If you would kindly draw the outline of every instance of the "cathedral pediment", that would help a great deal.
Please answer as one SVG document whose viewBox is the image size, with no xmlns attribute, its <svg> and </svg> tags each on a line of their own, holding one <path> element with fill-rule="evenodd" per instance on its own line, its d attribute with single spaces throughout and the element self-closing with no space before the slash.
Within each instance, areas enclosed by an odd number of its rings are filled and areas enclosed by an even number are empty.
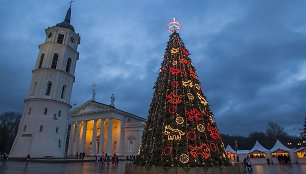
<svg viewBox="0 0 306 174">
<path fill-rule="evenodd" d="M 121 110 L 114 107 L 110 105 L 105 104 L 90 100 L 90 101 L 85 102 L 85 103 L 78 107 L 73 110 L 70 115 L 73 117 L 84 116 L 93 115 L 102 113 L 106 113 L 106 112 L 111 115 L 112 114 L 116 115 L 120 115 L 123 117 L 121 118 L 126 118 L 127 122 L 131 122 L 138 121 L 145 122 L 146 120 L 146 119 L 135 115 Z"/>
<path fill-rule="evenodd" d="M 93 101 L 89 101 L 87 102 L 73 110 L 71 114 L 73 116 L 80 115 L 91 114 L 89 113 L 103 112 L 113 110 L 113 106 L 112 108 L 111 106 L 100 103 L 98 103 Z"/>
</svg>

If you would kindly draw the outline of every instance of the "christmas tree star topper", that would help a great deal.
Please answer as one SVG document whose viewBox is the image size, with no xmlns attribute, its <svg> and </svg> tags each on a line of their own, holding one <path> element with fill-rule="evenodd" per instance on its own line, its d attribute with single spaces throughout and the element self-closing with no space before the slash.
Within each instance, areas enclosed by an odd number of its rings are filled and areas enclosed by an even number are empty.
<svg viewBox="0 0 306 174">
<path fill-rule="evenodd" d="M 171 33 L 178 32 L 181 30 L 182 26 L 176 19 L 177 18 L 173 18 L 173 19 L 167 26 L 167 28 Z"/>
</svg>

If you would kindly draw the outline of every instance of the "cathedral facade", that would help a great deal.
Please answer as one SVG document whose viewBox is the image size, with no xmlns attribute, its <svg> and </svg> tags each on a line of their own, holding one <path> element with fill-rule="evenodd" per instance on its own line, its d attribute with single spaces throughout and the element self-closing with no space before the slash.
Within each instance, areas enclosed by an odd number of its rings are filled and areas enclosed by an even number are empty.
<svg viewBox="0 0 306 174">
<path fill-rule="evenodd" d="M 103 152 L 123 154 L 127 155 L 135 154 L 140 141 L 144 125 L 145 119 L 123 111 L 111 106 L 96 102 L 93 100 L 89 101 L 72 111 L 72 124 L 71 135 L 68 131 L 69 120 L 68 117 L 71 108 L 70 101 L 73 84 L 75 80 L 75 73 L 76 63 L 79 58 L 79 54 L 77 50 L 80 40 L 80 36 L 75 31 L 70 22 L 71 16 L 71 4 L 64 19 L 65 20 L 52 27 L 45 29 L 46 38 L 44 43 L 39 46 L 39 51 L 34 69 L 32 71 L 32 78 L 29 91 L 25 100 L 24 109 L 17 133 L 9 155 L 12 158 L 25 158 L 28 154 L 33 158 L 64 158 L 67 154 L 70 155 L 83 152 L 87 155 L 91 155 Z M 67 135 L 70 134 L 70 141 L 67 153 L 66 145 Z"/>
<path fill-rule="evenodd" d="M 90 100 L 73 110 L 71 114 L 72 122 L 68 152 L 68 156 L 73 156 L 79 153 L 84 153 L 87 155 L 93 156 L 104 153 L 111 154 L 115 153 L 120 156 L 134 155 L 138 152 L 146 119 L 121 110 L 116 108 L 113 103 L 109 105 L 97 102 L 94 100 Z"/>
</svg>

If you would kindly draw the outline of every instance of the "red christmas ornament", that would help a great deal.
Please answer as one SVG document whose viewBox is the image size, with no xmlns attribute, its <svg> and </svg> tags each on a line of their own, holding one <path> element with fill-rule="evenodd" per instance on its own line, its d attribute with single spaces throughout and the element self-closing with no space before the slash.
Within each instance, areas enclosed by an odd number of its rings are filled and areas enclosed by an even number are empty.
<svg viewBox="0 0 306 174">
<path fill-rule="evenodd" d="M 177 107 L 175 106 L 170 106 L 168 110 L 168 112 L 172 114 L 176 114 L 177 112 Z"/>
<path fill-rule="evenodd" d="M 191 151 L 189 151 L 192 157 L 193 156 L 195 158 L 197 158 L 198 155 L 201 155 L 204 159 L 208 159 L 210 156 L 210 150 L 206 143 L 204 143 L 200 146 L 194 146 L 194 147 L 190 145 L 189 146 L 189 150 Z"/>
<path fill-rule="evenodd" d="M 163 155 L 162 153 L 163 156 L 168 156 L 172 154 L 172 147 L 168 146 L 166 146 L 163 151 Z"/>
<path fill-rule="evenodd" d="M 172 91 L 169 95 L 167 95 L 168 102 L 172 104 L 178 104 L 182 102 L 181 97 L 182 99 L 182 96 L 174 94 Z"/>
<path fill-rule="evenodd" d="M 203 114 L 207 115 L 208 113 L 205 107 L 203 111 L 202 110 L 202 114 Z"/>
<path fill-rule="evenodd" d="M 194 121 L 194 118 L 197 122 L 198 121 L 202 120 L 202 118 L 198 117 L 202 114 L 195 108 L 192 109 L 194 110 L 188 111 L 185 109 L 185 114 L 189 115 L 188 116 L 188 120 L 190 121 Z"/>
<path fill-rule="evenodd" d="M 182 48 L 183 53 L 188 57 L 189 53 L 185 48 Z"/>
<path fill-rule="evenodd" d="M 178 81 L 173 81 L 172 80 L 171 85 L 173 88 L 177 88 L 179 84 Z"/>
<path fill-rule="evenodd" d="M 171 66 L 170 71 L 170 73 L 173 75 L 178 74 L 182 71 L 178 68 L 172 68 Z"/>
<path fill-rule="evenodd" d="M 187 72 L 184 70 L 180 72 L 183 74 L 181 75 L 187 76 Z"/>
<path fill-rule="evenodd" d="M 212 152 L 216 152 L 217 148 L 216 144 L 212 142 L 211 144 L 210 142 L 210 148 Z"/>
<path fill-rule="evenodd" d="M 194 132 L 190 131 L 191 132 L 188 132 L 186 136 L 188 138 L 186 139 L 192 140 L 192 141 L 196 139 L 196 134 Z"/>
<path fill-rule="evenodd" d="M 179 58 L 179 62 L 182 64 L 191 64 L 190 61 L 186 60 L 188 59 L 183 58 Z"/>
<path fill-rule="evenodd" d="M 190 73 L 191 77 L 195 78 L 193 79 L 198 79 L 198 78 L 195 72 L 191 69 L 190 68 Z"/>
<path fill-rule="evenodd" d="M 211 137 L 214 139 L 219 139 L 220 137 L 220 135 L 219 135 L 217 127 L 212 127 L 209 123 L 207 126 L 208 133 L 209 132 Z"/>
</svg>

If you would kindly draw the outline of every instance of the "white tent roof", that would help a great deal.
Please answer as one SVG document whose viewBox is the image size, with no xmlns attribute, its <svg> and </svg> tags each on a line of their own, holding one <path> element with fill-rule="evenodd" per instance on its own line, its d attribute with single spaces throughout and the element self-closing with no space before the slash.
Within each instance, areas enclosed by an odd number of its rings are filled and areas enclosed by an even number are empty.
<svg viewBox="0 0 306 174">
<path fill-rule="evenodd" d="M 253 147 L 250 151 L 250 153 L 251 153 L 257 150 L 257 151 L 264 152 L 269 152 L 269 150 L 268 150 L 261 145 L 257 140 L 255 144 Z"/>
<path fill-rule="evenodd" d="M 233 149 L 230 145 L 227 145 L 226 150 L 228 152 L 230 152 L 236 154 L 236 151 L 234 150 Z"/>
<path fill-rule="evenodd" d="M 302 147 L 300 148 L 293 151 L 296 152 L 306 151 L 306 147 Z"/>
<path fill-rule="evenodd" d="M 279 149 L 282 150 L 287 151 L 291 151 L 291 149 L 290 149 L 284 145 L 278 140 L 277 140 L 275 144 L 270 150 L 270 152 L 274 152 Z"/>
<path fill-rule="evenodd" d="M 244 154 L 248 154 L 249 152 L 249 150 L 237 150 L 237 154 L 241 155 Z"/>
</svg>

